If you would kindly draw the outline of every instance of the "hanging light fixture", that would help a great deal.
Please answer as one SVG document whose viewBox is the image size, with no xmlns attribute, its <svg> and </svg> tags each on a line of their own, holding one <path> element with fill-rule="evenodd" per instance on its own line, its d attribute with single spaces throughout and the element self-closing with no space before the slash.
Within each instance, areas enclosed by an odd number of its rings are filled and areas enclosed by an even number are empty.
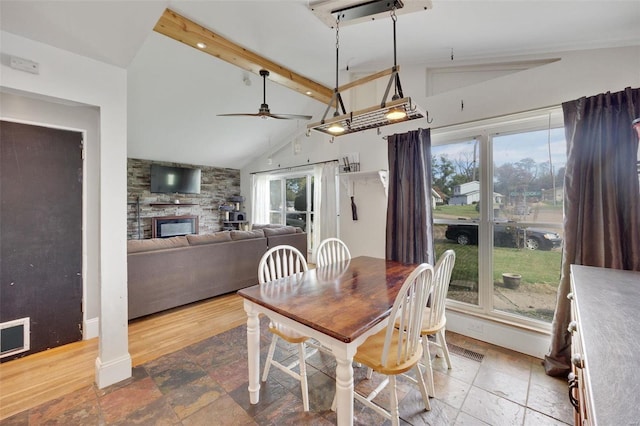
<svg viewBox="0 0 640 426">
<path fill-rule="evenodd" d="M 341 105 L 342 101 L 341 96 L 339 92 L 338 77 L 339 79 L 339 34 L 340 14 L 338 14 L 336 20 L 336 65 L 335 76 L 336 82 L 334 92 L 333 98 L 331 99 L 335 101 L 335 105 L 334 118 L 339 116 L 338 108 L 339 110 L 339 102 Z M 333 135 L 340 135 L 345 132 L 345 128 L 341 125 L 340 121 L 336 121 L 332 123 L 327 128 L 328 132 Z M 326 111 L 325 114 L 326 117 Z"/>
<path fill-rule="evenodd" d="M 390 108 L 385 115 L 386 118 L 393 121 L 400 120 L 406 118 L 407 114 L 403 108 L 398 106 Z M 393 24 L 393 35 L 394 57 L 394 68 L 397 68 L 396 38 L 396 25 L 397 17 L 395 13 L 395 7 L 391 12 L 391 16 Z M 398 92 L 398 87 L 400 84 L 399 76 L 396 72 L 394 80 L 394 95 L 392 96 L 392 100 L 396 100 L 400 99 Z"/>
<path fill-rule="evenodd" d="M 414 119 L 424 118 L 425 114 L 412 102 L 410 97 L 404 97 L 399 75 L 399 68 L 397 64 L 396 43 L 396 24 L 397 18 L 393 7 L 391 13 L 393 24 L 393 35 L 394 63 L 392 68 L 382 71 L 347 84 L 342 87 L 338 86 L 339 27 L 340 13 L 336 20 L 336 87 L 321 121 L 307 126 L 307 130 L 315 130 L 335 136 L 358 132 Z M 390 75 L 381 103 L 372 107 L 347 113 L 342 100 L 341 91 L 347 90 L 372 81 Z M 394 93 L 390 101 L 387 100 L 393 83 Z M 333 117 L 327 118 L 329 111 L 335 106 Z"/>
</svg>

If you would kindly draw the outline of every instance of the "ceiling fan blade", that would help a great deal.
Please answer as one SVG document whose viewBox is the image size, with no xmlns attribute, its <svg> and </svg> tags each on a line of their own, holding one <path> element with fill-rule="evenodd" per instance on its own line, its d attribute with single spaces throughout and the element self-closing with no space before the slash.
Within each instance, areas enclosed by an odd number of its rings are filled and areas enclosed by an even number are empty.
<svg viewBox="0 0 640 426">
<path fill-rule="evenodd" d="M 229 113 L 225 114 L 217 114 L 217 116 L 261 116 L 264 114 L 258 113 Z"/>
<path fill-rule="evenodd" d="M 269 71 L 262 69 L 259 73 L 263 80 L 263 102 L 260 107 L 258 113 L 239 113 L 217 114 L 217 116 L 256 116 L 265 119 L 271 118 L 278 119 L 292 119 L 309 120 L 313 117 L 308 115 L 288 114 L 274 114 L 270 113 L 269 106 L 266 102 L 266 78 L 269 74 Z"/>
<path fill-rule="evenodd" d="M 269 115 L 274 118 L 281 119 L 292 119 L 309 120 L 313 117 L 309 115 L 288 114 L 281 114 L 273 113 Z"/>
</svg>

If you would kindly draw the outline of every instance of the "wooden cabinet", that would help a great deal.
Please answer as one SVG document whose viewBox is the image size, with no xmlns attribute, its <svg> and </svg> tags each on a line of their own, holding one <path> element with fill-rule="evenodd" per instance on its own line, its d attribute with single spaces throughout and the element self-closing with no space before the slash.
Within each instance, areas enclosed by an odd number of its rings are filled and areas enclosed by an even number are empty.
<svg viewBox="0 0 640 426">
<path fill-rule="evenodd" d="M 571 364 L 572 371 L 568 378 L 570 390 L 570 398 L 575 410 L 574 415 L 574 421 L 575 425 L 590 425 L 590 402 L 588 398 L 588 384 L 586 375 L 584 373 L 584 367 L 583 363 L 584 351 L 582 343 L 582 337 L 578 326 L 580 322 L 577 310 L 573 292 L 567 296 L 572 302 L 572 319 L 568 328 L 572 335 L 571 352 Z M 572 291 L 574 286 L 572 279 Z"/>
<path fill-rule="evenodd" d="M 569 327 L 572 334 L 572 367 L 573 371 L 571 395 L 576 407 L 575 425 L 622 425 L 637 424 L 640 417 L 640 407 L 637 403 L 637 391 L 640 386 L 640 321 L 637 316 L 640 303 L 640 272 L 571 265 L 571 287 L 572 321 Z"/>
</svg>

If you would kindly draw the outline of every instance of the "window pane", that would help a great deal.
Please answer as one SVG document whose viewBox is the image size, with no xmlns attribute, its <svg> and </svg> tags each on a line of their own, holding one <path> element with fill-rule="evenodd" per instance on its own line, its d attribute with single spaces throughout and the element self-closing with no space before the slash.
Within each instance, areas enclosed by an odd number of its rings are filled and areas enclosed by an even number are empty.
<svg viewBox="0 0 640 426">
<path fill-rule="evenodd" d="M 452 276 L 448 294 L 448 299 L 478 305 L 478 226 L 480 191 L 478 159 L 478 141 L 471 140 L 432 147 L 432 205 L 434 205 L 434 241 L 437 258 L 447 249 L 453 249 L 456 253 L 456 261 Z"/>
<path fill-rule="evenodd" d="M 449 225 L 441 224 L 434 225 L 435 245 L 436 258 L 438 259 L 446 250 L 453 249 L 456 254 L 456 260 L 450 283 L 447 297 L 450 299 L 475 305 L 478 305 L 478 246 L 470 244 L 461 245 L 445 237 L 445 234 Z"/>
<path fill-rule="evenodd" d="M 270 180 L 270 205 L 269 210 L 274 211 L 282 211 L 282 204 L 283 196 L 282 198 L 281 180 Z M 278 222 L 272 222 L 270 223 L 280 223 Z"/>
<path fill-rule="evenodd" d="M 306 231 L 308 227 L 307 224 L 307 214 L 303 212 L 291 212 L 286 214 L 286 225 L 291 226 L 300 227 L 304 231 Z"/>
<path fill-rule="evenodd" d="M 286 179 L 287 212 L 296 211 L 306 212 L 307 210 L 306 176 Z"/>
<path fill-rule="evenodd" d="M 493 136 L 494 172 L 493 176 L 494 196 L 494 211 L 493 232 L 494 238 L 493 261 L 493 309 L 551 323 L 553 318 L 560 275 L 562 248 L 562 207 L 564 167 L 566 162 L 566 144 L 564 138 L 564 128 Z"/>
<path fill-rule="evenodd" d="M 270 219 L 269 223 L 274 224 L 282 224 L 282 214 L 279 212 L 271 212 L 270 215 Z"/>
</svg>

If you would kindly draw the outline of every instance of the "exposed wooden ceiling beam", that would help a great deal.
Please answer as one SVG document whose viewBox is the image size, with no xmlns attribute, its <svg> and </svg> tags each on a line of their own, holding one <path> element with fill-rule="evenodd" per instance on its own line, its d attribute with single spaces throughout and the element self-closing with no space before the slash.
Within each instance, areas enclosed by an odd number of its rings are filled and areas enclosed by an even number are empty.
<svg viewBox="0 0 640 426">
<path fill-rule="evenodd" d="M 154 27 L 155 31 L 218 58 L 258 75 L 261 68 L 270 71 L 268 79 L 326 104 L 331 100 L 333 90 L 296 73 L 229 40 L 167 8 Z M 203 42 L 207 47 L 200 48 L 196 45 Z"/>
</svg>

